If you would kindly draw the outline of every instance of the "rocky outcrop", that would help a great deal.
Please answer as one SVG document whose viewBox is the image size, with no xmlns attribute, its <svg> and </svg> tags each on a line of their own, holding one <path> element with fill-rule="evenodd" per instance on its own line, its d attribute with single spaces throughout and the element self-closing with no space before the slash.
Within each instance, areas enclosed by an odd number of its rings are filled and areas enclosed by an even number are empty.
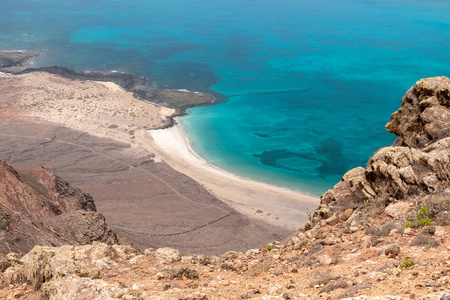
<svg viewBox="0 0 450 300">
<path fill-rule="evenodd" d="M 402 100 L 402 107 L 391 116 L 391 120 L 386 126 L 388 131 L 399 136 L 398 146 L 408 146 L 414 148 L 422 148 L 442 139 L 450 136 L 450 113 L 449 109 L 450 101 L 450 79 L 446 77 L 437 77 L 419 80 L 406 94 Z"/>
<path fill-rule="evenodd" d="M 392 115 L 391 120 L 386 126 L 389 131 L 399 136 L 393 146 L 382 148 L 369 160 L 366 168 L 359 167 L 351 170 L 344 175 L 340 183 L 321 197 L 321 206 L 314 214 L 312 220 L 314 224 L 335 214 L 339 214 L 347 208 L 358 209 L 366 208 L 383 209 L 394 202 L 416 199 L 421 203 L 429 202 L 429 206 L 442 206 L 441 199 L 447 199 L 450 193 L 450 80 L 444 76 L 419 80 L 406 94 L 402 100 L 402 107 Z M 442 219 L 445 210 L 441 211 L 436 207 L 434 217 Z"/>
<path fill-rule="evenodd" d="M 125 294 L 131 295 L 117 283 L 109 284 L 99 278 L 103 277 L 114 276 L 118 268 L 125 263 L 133 265 L 133 260 L 138 260 L 140 255 L 137 251 L 127 246 L 111 245 L 95 242 L 91 245 L 74 247 L 69 245 L 58 248 L 36 246 L 20 260 L 13 255 L 8 255 L 9 268 L 4 272 L 5 284 L 19 284 L 26 283 L 36 290 L 41 290 L 44 298 L 50 299 L 124 299 Z"/>
<path fill-rule="evenodd" d="M 33 170 L 16 170 L 4 162 L 0 160 L 0 234 L 2 238 L 0 245 L 0 253 L 16 252 L 22 254 L 32 249 L 36 245 L 55 245 L 73 244 L 80 245 L 99 241 L 112 244 L 119 242 L 116 233 L 107 225 L 103 216 L 97 212 L 92 197 L 73 186 L 68 182 L 61 179 L 44 168 Z"/>
</svg>

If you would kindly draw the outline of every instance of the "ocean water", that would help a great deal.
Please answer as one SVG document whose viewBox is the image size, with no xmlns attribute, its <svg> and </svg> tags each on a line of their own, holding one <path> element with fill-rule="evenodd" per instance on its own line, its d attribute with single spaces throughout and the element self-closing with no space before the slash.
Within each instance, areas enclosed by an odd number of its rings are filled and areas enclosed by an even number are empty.
<svg viewBox="0 0 450 300">
<path fill-rule="evenodd" d="M 79 70 L 123 71 L 145 76 L 152 88 L 183 88 L 198 91 L 212 91 L 222 94 L 226 101 L 222 104 L 189 109 L 189 115 L 180 119 L 195 150 L 209 162 L 243 176 L 288 187 L 318 196 L 336 183 L 346 171 L 357 166 L 365 166 L 367 159 L 380 147 L 392 144 L 395 138 L 383 128 L 392 113 L 400 106 L 402 95 L 420 78 L 450 74 L 450 2 L 442 0 L 419 1 L 415 0 L 279 0 L 229 1 L 207 0 L 64 0 L 1 0 L 0 5 L 0 49 L 21 49 L 38 51 L 42 54 L 34 62 L 36 66 L 63 65 Z"/>
</svg>

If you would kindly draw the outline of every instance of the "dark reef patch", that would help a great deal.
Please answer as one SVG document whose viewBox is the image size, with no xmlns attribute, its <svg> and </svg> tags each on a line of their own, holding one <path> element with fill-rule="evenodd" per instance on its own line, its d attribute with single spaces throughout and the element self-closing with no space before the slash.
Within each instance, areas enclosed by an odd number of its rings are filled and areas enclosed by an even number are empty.
<svg viewBox="0 0 450 300">
<path fill-rule="evenodd" d="M 315 170 L 317 172 L 316 176 L 324 178 L 341 174 L 348 169 L 348 164 L 343 154 L 343 145 L 333 138 L 328 138 L 319 145 L 315 147 L 314 151 L 307 153 L 294 152 L 287 149 L 277 149 L 263 152 L 260 154 L 253 154 L 253 156 L 259 158 L 261 163 L 267 166 L 294 172 L 307 174 L 303 169 L 288 166 L 280 162 L 281 160 L 292 159 L 301 159 L 307 161 L 315 161 L 320 164 Z"/>
<path fill-rule="evenodd" d="M 149 69 L 150 79 L 158 83 L 162 88 L 195 90 L 205 92 L 210 92 L 209 88 L 220 81 L 220 80 L 214 73 L 210 65 L 202 63 L 186 61 L 182 62 L 165 62 L 161 63 L 150 70 Z M 172 76 L 168 76 L 169 73 Z"/>
<path fill-rule="evenodd" d="M 284 159 L 298 158 L 310 160 L 317 160 L 302 153 L 293 152 L 287 149 L 277 149 L 275 150 L 265 151 L 260 154 L 253 154 L 253 156 L 260 158 L 261 163 L 267 166 L 286 170 L 301 173 L 305 173 L 302 170 L 295 168 L 288 167 L 284 165 L 279 164 L 278 161 Z"/>
<path fill-rule="evenodd" d="M 255 133 L 253 134 L 261 138 L 270 138 L 271 136 L 267 134 L 261 133 Z"/>
<path fill-rule="evenodd" d="M 343 153 L 343 144 L 334 138 L 330 137 L 322 142 L 321 144 L 315 147 L 315 151 L 320 158 L 321 166 L 316 169 L 322 176 L 331 176 L 335 175 L 344 174 L 349 168 L 347 161 Z"/>
</svg>

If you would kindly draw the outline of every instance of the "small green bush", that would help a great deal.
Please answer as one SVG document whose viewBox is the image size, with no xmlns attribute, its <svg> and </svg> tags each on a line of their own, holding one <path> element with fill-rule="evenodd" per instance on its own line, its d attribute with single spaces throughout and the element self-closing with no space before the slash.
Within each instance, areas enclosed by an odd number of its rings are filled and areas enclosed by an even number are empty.
<svg viewBox="0 0 450 300">
<path fill-rule="evenodd" d="M 416 215 L 416 219 L 417 219 L 419 225 L 424 226 L 428 226 L 433 224 L 433 223 L 429 216 L 430 214 L 428 207 L 424 206 L 422 206 L 419 211 Z"/>
<path fill-rule="evenodd" d="M 267 245 L 266 249 L 270 251 L 271 250 L 273 249 L 272 245 Z"/>
<path fill-rule="evenodd" d="M 411 267 L 415 265 L 414 261 L 407 259 L 406 258 L 400 266 L 400 268 L 407 268 Z"/>
<path fill-rule="evenodd" d="M 407 227 L 413 227 L 413 223 L 410 221 L 408 221 L 404 223 L 404 226 Z"/>
</svg>

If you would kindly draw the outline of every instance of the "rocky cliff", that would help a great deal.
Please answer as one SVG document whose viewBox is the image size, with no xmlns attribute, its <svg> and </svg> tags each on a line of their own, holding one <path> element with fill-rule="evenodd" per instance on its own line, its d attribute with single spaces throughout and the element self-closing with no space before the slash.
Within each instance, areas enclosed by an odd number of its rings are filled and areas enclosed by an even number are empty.
<svg viewBox="0 0 450 300">
<path fill-rule="evenodd" d="M 403 98 L 401 108 L 391 116 L 391 121 L 385 126 L 389 131 L 399 136 L 392 146 L 379 149 L 368 162 L 366 168 L 359 167 L 351 170 L 344 175 L 341 182 L 322 196 L 320 208 L 313 214 L 312 223 L 306 223 L 306 229 L 322 220 L 341 215 L 347 208 L 368 212 L 382 211 L 386 207 L 401 207 L 403 202 L 414 203 L 416 208 L 423 206 L 427 206 L 432 217 L 446 224 L 449 222 L 447 207 L 450 194 L 450 108 L 450 79 L 444 76 L 419 80 L 406 94 Z M 409 217 L 414 222 L 414 210 L 405 209 L 401 212 L 403 217 Z"/>
<path fill-rule="evenodd" d="M 322 196 L 320 205 L 303 228 L 283 242 L 274 242 L 261 249 L 251 249 L 244 253 L 231 251 L 219 256 L 181 256 L 179 251 L 169 248 L 147 249 L 142 256 L 130 247 L 95 243 L 86 246 L 36 247 L 21 259 L 15 254 L 8 254 L 1 264 L 3 288 L 0 292 L 0 297 L 62 299 L 309 299 L 450 299 L 450 243 L 447 238 L 450 227 L 449 167 L 450 125 L 448 120 L 450 101 L 450 79 L 443 77 L 422 79 L 409 90 L 402 101 L 402 107 L 393 114 L 387 129 L 400 137 L 393 146 L 380 149 L 369 161 L 366 168 L 361 167 L 348 171 L 336 186 Z"/>
<path fill-rule="evenodd" d="M 86 194 L 66 181 L 59 178 L 44 168 L 30 170 L 22 169 L 16 170 L 3 161 L 0 161 L 0 234 L 2 238 L 0 245 L 0 253 L 16 252 L 22 254 L 28 252 L 36 245 L 45 245 L 58 246 L 66 244 L 79 245 L 92 243 L 94 241 L 100 241 L 111 244 L 118 243 L 118 239 L 115 232 L 107 225 L 103 216 L 97 212 L 92 197 Z"/>
</svg>

